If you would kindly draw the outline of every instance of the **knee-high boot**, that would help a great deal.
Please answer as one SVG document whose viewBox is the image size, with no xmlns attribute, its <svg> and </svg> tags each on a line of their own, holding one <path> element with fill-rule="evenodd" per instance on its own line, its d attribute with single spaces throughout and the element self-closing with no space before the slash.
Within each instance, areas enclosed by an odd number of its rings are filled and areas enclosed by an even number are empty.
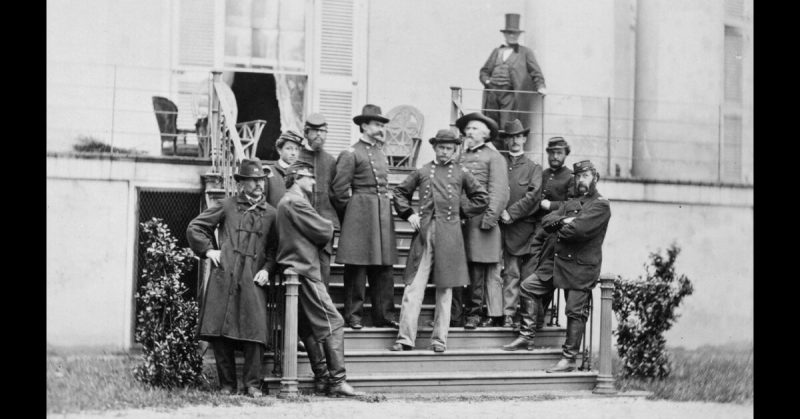
<svg viewBox="0 0 800 419">
<path fill-rule="evenodd" d="M 353 397 L 363 395 L 363 393 L 355 391 L 346 381 L 346 373 L 344 361 L 344 341 L 343 330 L 339 329 L 328 337 L 323 344 L 329 375 L 329 386 L 328 395 L 332 397 Z"/>
<path fill-rule="evenodd" d="M 536 325 L 536 329 L 539 330 L 543 328 L 545 320 L 547 310 L 553 299 L 554 293 L 555 292 L 551 291 L 541 297 L 540 303 L 538 307 L 538 315 Z"/>
<path fill-rule="evenodd" d="M 534 296 L 532 297 L 520 294 L 520 303 L 521 321 L 519 335 L 514 341 L 501 348 L 508 351 L 514 351 L 520 349 L 533 350 L 537 319 L 539 316 L 539 307 L 541 304 L 538 297 Z"/>
<path fill-rule="evenodd" d="M 314 392 L 317 394 L 324 394 L 328 392 L 329 372 L 326 360 L 326 356 L 322 344 L 316 341 L 312 334 L 302 339 L 305 345 L 311 368 L 314 374 Z"/>
<path fill-rule="evenodd" d="M 554 366 L 547 370 L 547 372 L 565 372 L 572 371 L 577 367 L 576 357 L 580 350 L 580 346 L 585 328 L 585 321 L 568 317 L 567 322 L 566 338 L 562 348 L 562 359 Z"/>
</svg>

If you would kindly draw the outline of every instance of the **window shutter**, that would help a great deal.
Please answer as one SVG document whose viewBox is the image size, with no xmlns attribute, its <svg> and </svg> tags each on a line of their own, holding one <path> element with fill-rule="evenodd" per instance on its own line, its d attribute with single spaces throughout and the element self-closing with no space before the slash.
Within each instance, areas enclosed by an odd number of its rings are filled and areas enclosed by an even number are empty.
<svg viewBox="0 0 800 419">
<path fill-rule="evenodd" d="M 727 17 L 738 18 L 742 18 L 744 13 L 744 4 L 743 0 L 725 0 L 724 5 L 725 13 Z"/>
<path fill-rule="evenodd" d="M 214 63 L 214 53 L 215 33 L 214 18 L 215 5 L 214 0 L 180 0 L 179 5 L 178 62 L 182 66 L 195 66 L 212 67 Z"/>
<path fill-rule="evenodd" d="M 738 33 L 730 27 L 725 27 L 724 50 L 724 90 L 725 100 L 740 103 L 742 100 L 742 66 L 743 42 L 742 35 Z"/>
</svg>

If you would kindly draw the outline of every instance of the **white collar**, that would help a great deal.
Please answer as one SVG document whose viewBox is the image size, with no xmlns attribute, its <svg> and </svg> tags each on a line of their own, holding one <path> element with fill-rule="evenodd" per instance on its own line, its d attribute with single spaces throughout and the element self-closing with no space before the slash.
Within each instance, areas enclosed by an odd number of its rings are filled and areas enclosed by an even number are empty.
<svg viewBox="0 0 800 419">
<path fill-rule="evenodd" d="M 290 164 L 285 162 L 281 159 L 279 157 L 278 162 L 279 166 L 285 169 L 287 169 L 290 165 Z"/>
<path fill-rule="evenodd" d="M 509 155 L 512 156 L 516 157 L 520 156 L 524 154 L 524 151 L 521 151 L 516 153 L 509 151 Z"/>
</svg>

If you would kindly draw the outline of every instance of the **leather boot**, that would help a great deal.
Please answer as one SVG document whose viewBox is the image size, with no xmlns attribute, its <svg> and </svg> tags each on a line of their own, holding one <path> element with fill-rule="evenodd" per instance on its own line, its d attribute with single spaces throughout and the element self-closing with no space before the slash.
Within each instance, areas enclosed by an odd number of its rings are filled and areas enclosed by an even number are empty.
<svg viewBox="0 0 800 419">
<path fill-rule="evenodd" d="M 521 319 L 519 336 L 512 342 L 502 347 L 503 350 L 512 351 L 520 349 L 533 350 L 534 345 L 535 329 L 536 320 L 538 315 L 538 297 L 531 298 L 520 294 L 520 309 Z"/>
<path fill-rule="evenodd" d="M 567 323 L 566 337 L 565 342 L 562 347 L 562 358 L 556 365 L 547 370 L 547 372 L 567 372 L 575 370 L 577 366 L 576 358 L 580 348 L 581 339 L 582 339 L 585 327 L 585 322 L 578 319 L 568 318 Z"/>
<path fill-rule="evenodd" d="M 325 356 L 329 377 L 329 391 L 332 391 L 334 387 L 345 381 L 346 373 L 344 359 L 344 342 L 343 329 L 340 328 L 326 338 L 322 345 Z"/>
<path fill-rule="evenodd" d="M 323 345 L 315 340 L 312 334 L 302 339 L 308 352 L 307 353 L 311 368 L 314 374 L 314 393 L 318 395 L 327 394 L 329 384 L 329 373 L 326 361 L 326 357 L 324 352 Z"/>
<path fill-rule="evenodd" d="M 549 373 L 560 372 L 569 372 L 575 370 L 577 364 L 575 359 L 561 358 L 557 364 L 550 368 L 545 371 Z"/>
<path fill-rule="evenodd" d="M 552 291 L 540 297 L 540 303 L 538 309 L 539 314 L 537 318 L 536 326 L 536 330 L 541 330 L 544 326 L 547 311 L 553 299 L 553 293 Z"/>
<path fill-rule="evenodd" d="M 342 382 L 336 385 L 331 386 L 329 394 L 330 397 L 356 397 L 363 396 L 366 394 L 363 392 L 358 392 L 353 389 L 346 381 L 342 381 Z"/>
</svg>

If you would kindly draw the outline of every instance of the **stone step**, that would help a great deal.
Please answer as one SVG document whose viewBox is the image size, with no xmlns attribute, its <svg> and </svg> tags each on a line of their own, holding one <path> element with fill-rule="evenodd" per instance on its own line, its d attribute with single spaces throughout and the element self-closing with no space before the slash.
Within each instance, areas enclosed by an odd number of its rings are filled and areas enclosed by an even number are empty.
<svg viewBox="0 0 800 419">
<path fill-rule="evenodd" d="M 384 376 L 370 375 L 364 376 L 348 374 L 347 380 L 356 390 L 368 393 L 425 393 L 429 392 L 446 393 L 459 393 L 512 392 L 527 393 L 533 391 L 579 391 L 592 390 L 596 386 L 598 371 L 576 371 L 565 373 L 549 373 L 539 370 L 525 370 L 512 372 L 455 372 L 408 376 L 404 375 Z M 280 390 L 280 377 L 268 377 L 263 380 L 269 395 L 276 395 Z M 313 377 L 300 377 L 298 387 L 303 393 L 313 390 Z"/>
<path fill-rule="evenodd" d="M 492 327 L 472 329 L 465 329 L 461 327 L 452 327 L 448 329 L 447 349 L 467 349 L 471 350 L 486 349 L 498 349 L 514 340 L 518 334 L 509 328 L 497 327 Z M 388 348 L 395 342 L 398 330 L 382 327 L 380 328 L 367 328 L 356 330 L 345 328 L 345 347 L 347 351 L 354 350 L 379 350 Z M 554 327 L 546 326 L 537 332 L 534 342 L 537 348 L 560 348 L 564 341 L 565 331 L 564 327 Z M 415 344 L 415 349 L 427 349 L 430 343 L 430 338 L 433 328 L 426 325 L 419 328 Z"/>
<path fill-rule="evenodd" d="M 481 349 L 477 350 L 465 349 L 448 349 L 442 353 L 437 353 L 429 349 L 395 352 L 387 350 L 369 351 L 345 350 L 345 362 L 348 375 L 389 377 L 394 376 L 412 377 L 420 375 L 424 376 L 435 373 L 443 374 L 453 372 L 488 373 L 544 370 L 556 364 L 561 356 L 561 349 L 545 348 L 531 351 L 505 351 L 498 349 Z M 313 373 L 306 353 L 298 353 L 298 377 L 313 377 Z M 265 365 L 266 371 L 272 371 L 274 367 L 272 357 L 267 357 Z M 582 362 L 579 358 L 578 365 Z"/>
</svg>

